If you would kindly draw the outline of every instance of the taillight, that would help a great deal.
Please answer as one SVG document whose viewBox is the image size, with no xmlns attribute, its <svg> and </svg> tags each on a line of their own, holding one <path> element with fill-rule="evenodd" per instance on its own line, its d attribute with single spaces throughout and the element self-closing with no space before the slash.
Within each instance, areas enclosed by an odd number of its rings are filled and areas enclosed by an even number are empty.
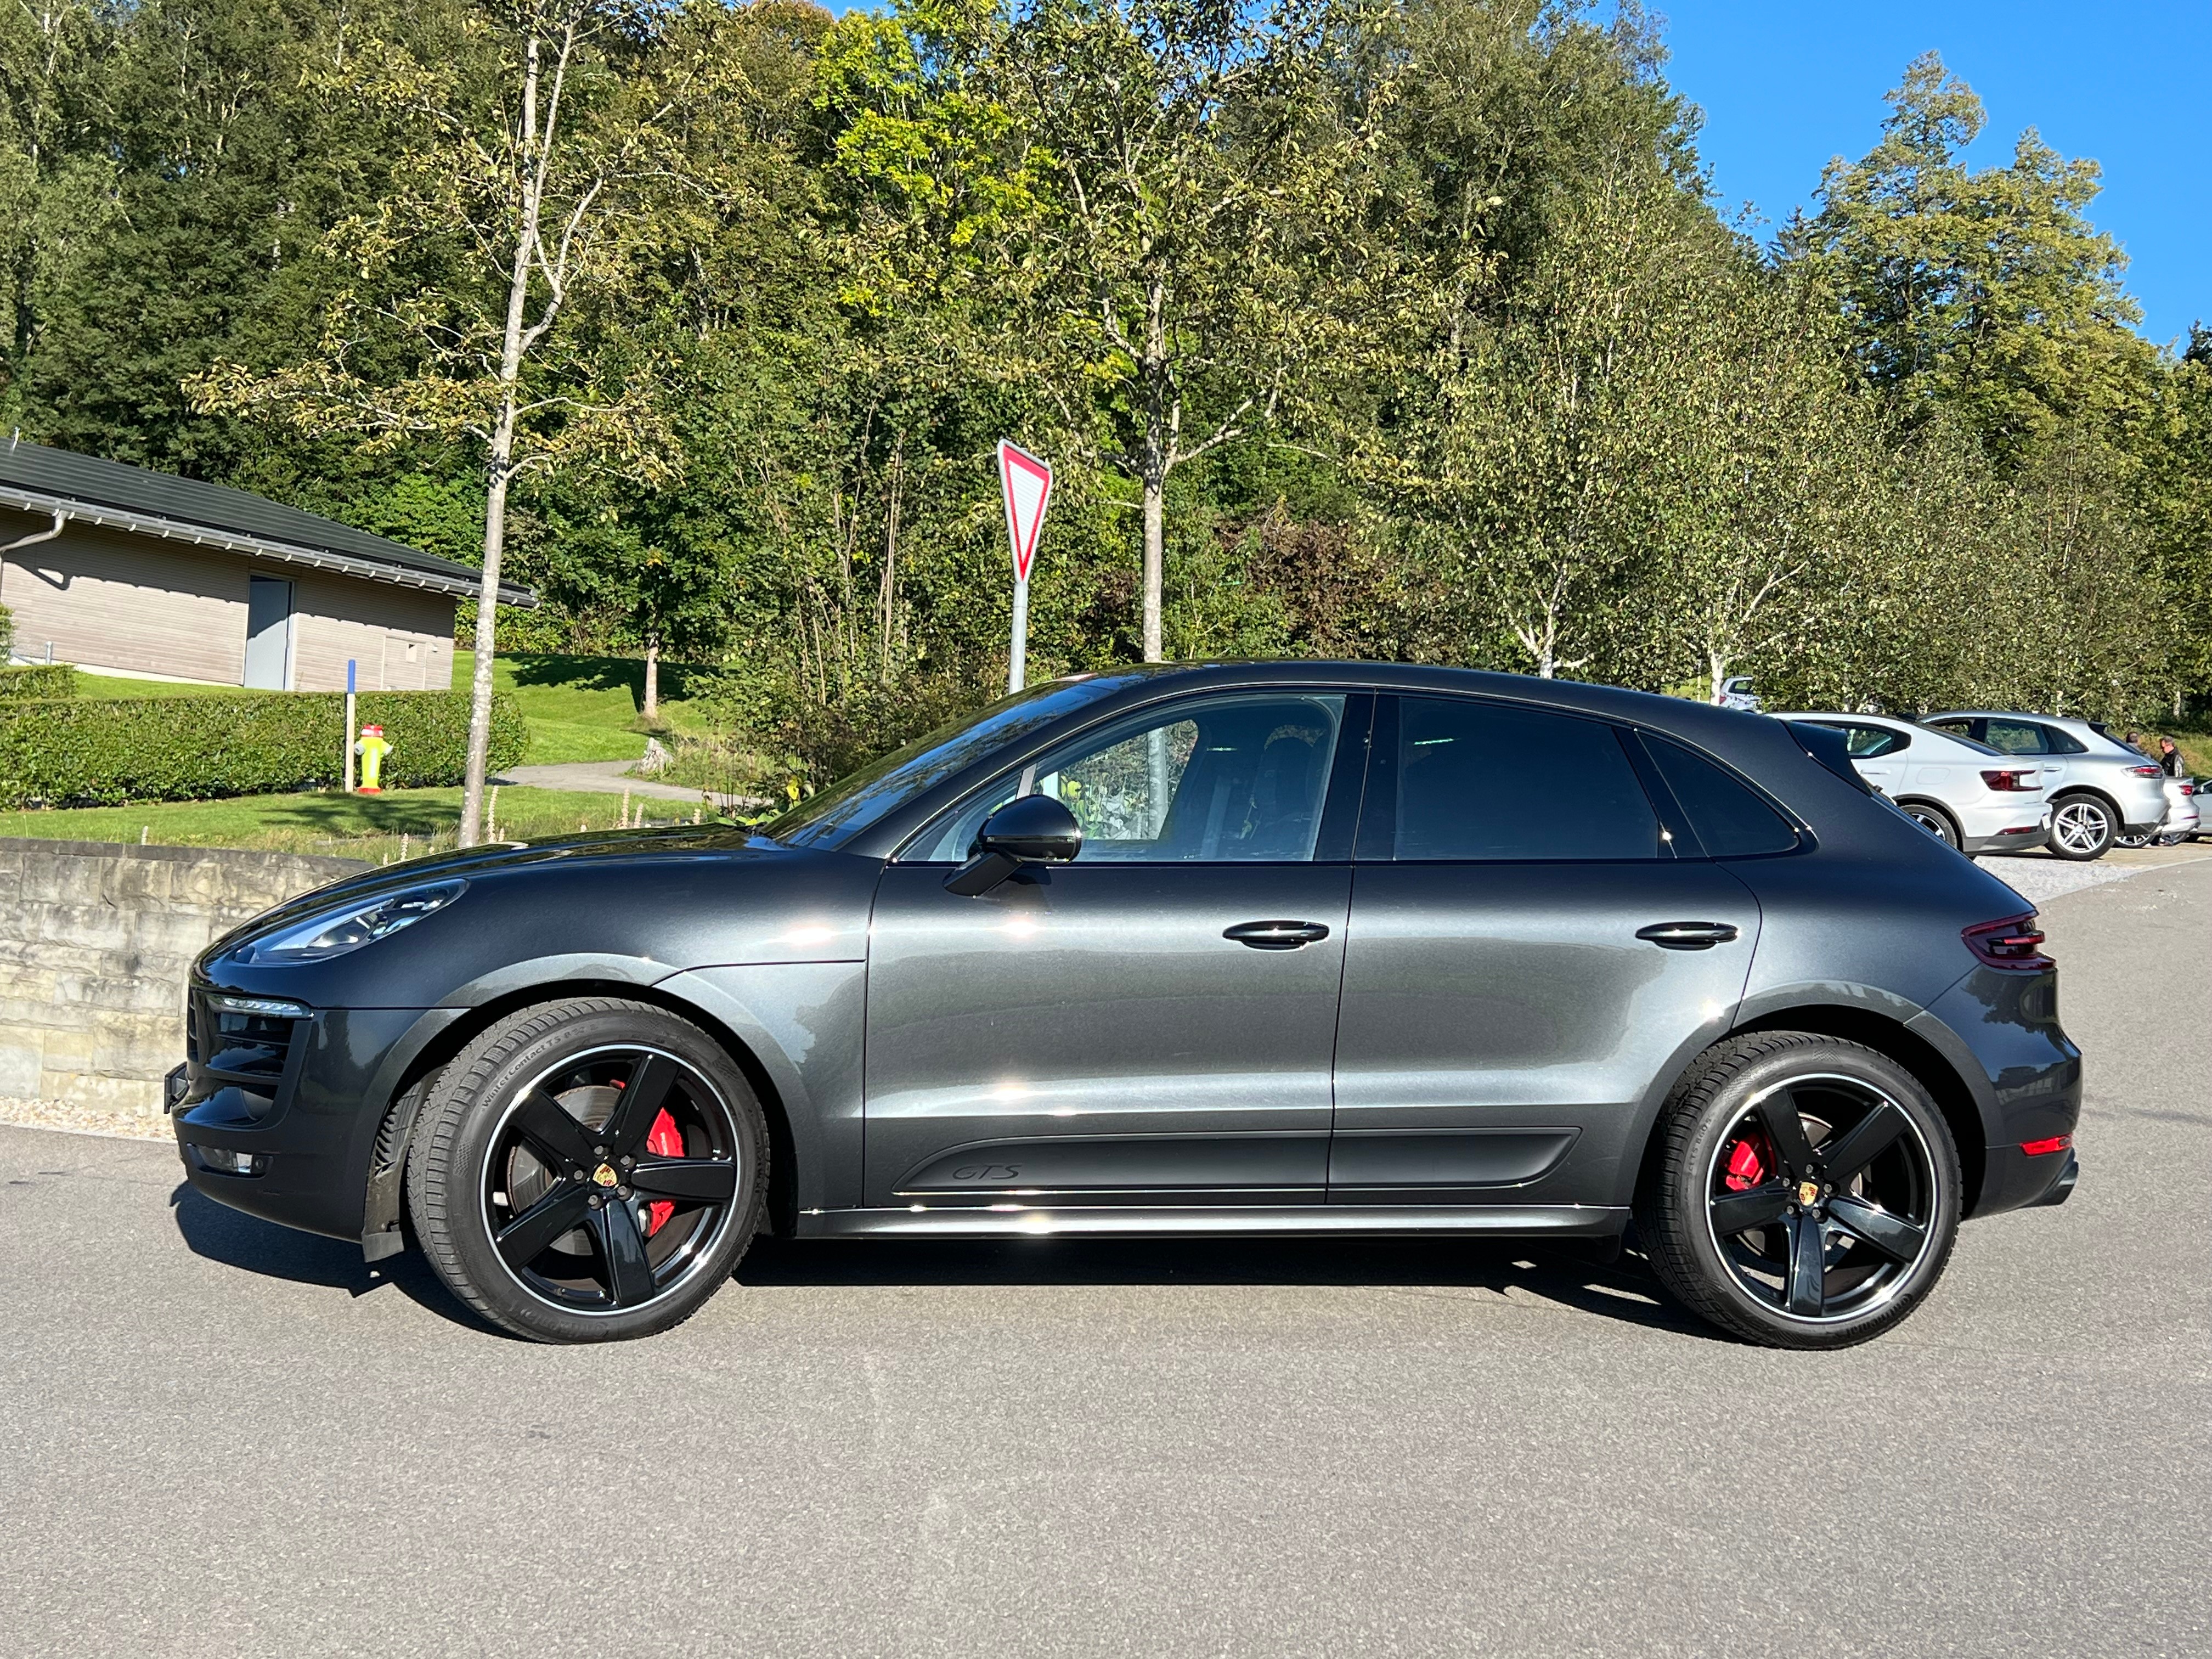
<svg viewBox="0 0 2212 1659">
<path fill-rule="evenodd" d="M 1983 770 L 1981 776 L 1989 788 L 1995 792 L 2032 793 L 2039 787 L 2033 780 L 2036 774 L 2027 770 L 2015 769 Z"/>
<path fill-rule="evenodd" d="M 2041 950 L 2046 935 L 2035 926 L 2033 912 L 1964 928 L 1961 939 L 1979 962 L 1995 968 L 2021 971 L 2040 971 L 2053 968 L 2056 963 Z"/>
<path fill-rule="evenodd" d="M 2033 1157 L 2045 1156 L 2069 1150 L 2072 1145 L 2071 1134 L 2063 1134 L 2021 1144 L 2021 1149 L 2024 1154 Z"/>
<path fill-rule="evenodd" d="M 2192 797 L 2197 792 L 2193 782 L 2187 781 L 2179 781 L 2178 785 L 2178 791 L 2180 795 L 2185 798 Z"/>
<path fill-rule="evenodd" d="M 2128 767 L 2124 769 L 2129 775 L 2145 778 L 2156 778 L 2163 775 L 2162 770 L 2159 766 L 2153 764 L 2145 764 Z"/>
</svg>

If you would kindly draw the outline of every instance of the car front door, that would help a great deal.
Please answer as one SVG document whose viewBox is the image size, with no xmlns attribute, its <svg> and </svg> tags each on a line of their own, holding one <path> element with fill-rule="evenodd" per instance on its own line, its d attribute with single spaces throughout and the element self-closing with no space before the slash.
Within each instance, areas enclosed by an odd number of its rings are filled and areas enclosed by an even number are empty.
<svg viewBox="0 0 2212 1659">
<path fill-rule="evenodd" d="M 1193 696 L 1116 720 L 1006 775 L 932 825 L 884 869 L 871 936 L 866 1047 L 866 1202 L 876 1207 L 1132 1206 L 1319 1202 L 1326 1180 L 1332 1057 L 1351 881 L 1350 840 L 1372 699 L 1364 694 L 1273 690 Z M 1054 794 L 1073 810 L 1086 835 L 1074 862 L 1029 866 L 985 895 L 963 897 L 945 888 L 988 813 L 1017 794 Z"/>
<path fill-rule="evenodd" d="M 1773 809 L 1710 761 L 1660 739 L 1647 740 L 1594 720 L 1469 698 L 1382 699 L 1360 830 L 1338 1050 L 1329 1200 L 1353 1204 L 1573 1202 L 1613 1189 L 1633 1107 L 1667 1066 L 1725 1031 L 1742 993 L 1759 927 L 1757 901 L 1718 861 L 1680 852 L 1776 853 L 1796 845 L 1796 834 Z M 1689 843 L 1689 820 L 1711 826 L 1711 848 Z"/>
</svg>

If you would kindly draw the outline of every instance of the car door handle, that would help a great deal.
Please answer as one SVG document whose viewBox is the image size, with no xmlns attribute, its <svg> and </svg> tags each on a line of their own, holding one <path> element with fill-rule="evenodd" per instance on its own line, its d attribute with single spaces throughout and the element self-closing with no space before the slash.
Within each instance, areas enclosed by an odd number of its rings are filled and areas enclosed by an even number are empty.
<svg viewBox="0 0 2212 1659">
<path fill-rule="evenodd" d="M 1730 924 L 1699 921 L 1680 921 L 1648 926 L 1638 931 L 1636 937 L 1670 950 L 1704 950 L 1737 939 L 1740 929 Z"/>
<path fill-rule="evenodd" d="M 1328 926 L 1300 921 L 1264 920 L 1233 926 L 1224 930 L 1223 937 L 1255 949 L 1279 951 L 1297 949 L 1306 944 L 1323 940 L 1330 934 Z"/>
</svg>

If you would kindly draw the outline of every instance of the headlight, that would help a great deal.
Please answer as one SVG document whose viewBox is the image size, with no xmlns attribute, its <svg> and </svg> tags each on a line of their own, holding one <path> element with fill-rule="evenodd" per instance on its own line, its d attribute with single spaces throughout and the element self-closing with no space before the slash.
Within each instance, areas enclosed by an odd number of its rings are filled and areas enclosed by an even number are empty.
<svg viewBox="0 0 2212 1659">
<path fill-rule="evenodd" d="M 340 955 L 394 933 L 449 905 L 465 890 L 466 881 L 455 879 L 386 896 L 338 911 L 326 913 L 245 943 L 231 951 L 231 959 L 240 963 L 270 965 L 316 962 Z"/>
</svg>

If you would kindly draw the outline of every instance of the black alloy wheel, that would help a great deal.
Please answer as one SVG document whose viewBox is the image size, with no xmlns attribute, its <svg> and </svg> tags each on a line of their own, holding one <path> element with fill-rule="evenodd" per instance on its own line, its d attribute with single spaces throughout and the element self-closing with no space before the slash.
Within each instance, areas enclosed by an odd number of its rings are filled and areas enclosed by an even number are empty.
<svg viewBox="0 0 2212 1659">
<path fill-rule="evenodd" d="M 1962 849 L 1962 838 L 1959 827 L 1948 812 L 1931 803 L 1917 800 L 1901 803 L 1901 809 L 1908 817 L 1956 850 Z"/>
<path fill-rule="evenodd" d="M 726 1279 L 759 1224 L 767 1142 L 757 1102 L 726 1052 L 696 1028 L 659 1007 L 580 998 L 522 1012 L 479 1039 L 441 1076 L 410 1147 L 408 1195 L 417 1231 L 437 1272 L 465 1302 L 507 1329 L 545 1341 L 600 1340 L 648 1334 L 688 1318 Z"/>
<path fill-rule="evenodd" d="M 2057 858 L 2069 861 L 2090 861 L 2102 857 L 2113 845 L 2122 828 L 2114 811 L 2098 797 L 2083 793 L 2061 797 L 2053 808 L 2049 848 Z"/>
<path fill-rule="evenodd" d="M 1739 1040 L 1711 1052 L 1669 1108 L 1656 1162 L 1639 1197 L 1638 1224 L 1660 1280 L 1685 1305 L 1741 1336 L 1771 1346 L 1826 1349 L 1867 1340 L 1903 1319 L 1940 1278 L 1954 1238 L 1960 1204 L 1957 1156 L 1947 1125 L 1919 1083 L 1888 1058 L 1861 1046 L 1811 1034 L 1778 1033 Z"/>
</svg>

